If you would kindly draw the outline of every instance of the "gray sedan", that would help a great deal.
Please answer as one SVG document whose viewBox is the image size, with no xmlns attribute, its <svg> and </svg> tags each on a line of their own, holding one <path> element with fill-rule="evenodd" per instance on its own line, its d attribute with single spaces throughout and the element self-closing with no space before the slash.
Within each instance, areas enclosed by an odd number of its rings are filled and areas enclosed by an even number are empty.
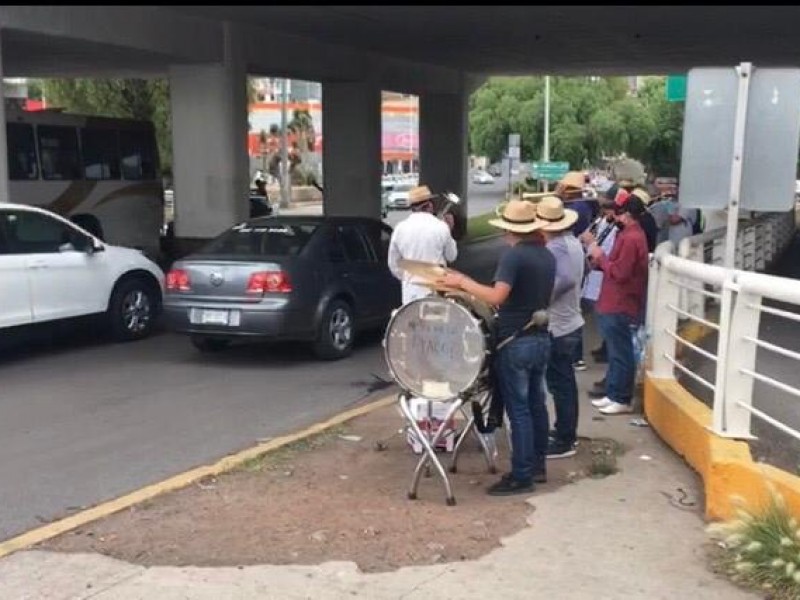
<svg viewBox="0 0 800 600">
<path fill-rule="evenodd" d="M 400 284 L 389 272 L 386 261 L 392 229 L 380 221 L 364 218 L 270 216 L 250 220 L 232 227 L 199 252 L 177 262 L 168 274 L 164 307 L 168 328 L 188 335 L 200 351 L 219 351 L 235 340 L 298 340 L 310 342 L 317 356 L 324 359 L 340 359 L 351 352 L 355 334 L 360 330 L 384 326 L 393 309 L 400 305 Z"/>
</svg>

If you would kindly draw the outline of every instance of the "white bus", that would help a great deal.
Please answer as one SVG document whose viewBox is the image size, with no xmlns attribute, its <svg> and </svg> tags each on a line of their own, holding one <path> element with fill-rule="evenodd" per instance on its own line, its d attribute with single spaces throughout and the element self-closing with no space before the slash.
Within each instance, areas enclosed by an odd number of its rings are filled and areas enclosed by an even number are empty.
<svg viewBox="0 0 800 600">
<path fill-rule="evenodd" d="M 9 105 L 7 109 L 6 126 L 8 148 L 9 198 L 0 201 L 39 206 L 71 219 L 110 244 L 138 248 L 152 258 L 159 256 L 160 237 L 164 218 L 163 186 L 159 171 L 158 154 L 153 124 L 145 121 L 68 114 L 51 110 L 28 112 Z"/>
</svg>

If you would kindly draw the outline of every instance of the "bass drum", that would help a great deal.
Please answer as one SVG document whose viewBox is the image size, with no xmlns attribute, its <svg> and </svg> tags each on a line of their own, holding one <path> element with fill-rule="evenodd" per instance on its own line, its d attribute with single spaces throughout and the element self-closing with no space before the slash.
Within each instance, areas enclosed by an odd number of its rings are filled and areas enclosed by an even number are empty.
<svg viewBox="0 0 800 600">
<path fill-rule="evenodd" d="M 444 296 L 436 295 L 417 299 L 403 306 L 394 313 L 388 325 L 383 342 L 388 368 L 399 385 L 411 395 L 437 401 L 448 401 L 466 395 L 486 378 L 491 339 L 492 311 L 488 306 L 458 292 L 451 292 Z"/>
</svg>

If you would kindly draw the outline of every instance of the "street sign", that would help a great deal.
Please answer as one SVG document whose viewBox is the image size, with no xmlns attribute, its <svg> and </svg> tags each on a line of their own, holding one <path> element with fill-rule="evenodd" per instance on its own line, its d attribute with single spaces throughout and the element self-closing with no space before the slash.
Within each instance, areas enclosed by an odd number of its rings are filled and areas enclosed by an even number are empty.
<svg viewBox="0 0 800 600">
<path fill-rule="evenodd" d="M 533 162 L 531 166 L 531 174 L 534 179 L 541 179 L 549 181 L 559 181 L 569 170 L 569 162 Z"/>
<path fill-rule="evenodd" d="M 800 134 L 800 69 L 792 68 L 758 69 L 754 67 L 745 99 L 746 107 L 742 154 L 739 209 L 756 211 L 787 211 L 794 206 L 795 176 Z M 689 208 L 723 209 L 727 207 L 731 197 L 734 154 L 734 138 L 740 79 L 735 68 L 697 68 L 689 71 L 684 122 L 680 179 L 681 204 Z"/>
<path fill-rule="evenodd" d="M 683 75 L 672 75 L 667 77 L 666 82 L 666 97 L 667 101 L 674 102 L 685 101 L 687 92 L 687 76 Z"/>
<path fill-rule="evenodd" d="M 520 134 L 509 134 L 509 148 L 518 147 L 520 146 Z"/>
<path fill-rule="evenodd" d="M 508 154 L 509 158 L 516 160 L 520 160 L 520 150 L 519 146 L 510 146 Z"/>
</svg>

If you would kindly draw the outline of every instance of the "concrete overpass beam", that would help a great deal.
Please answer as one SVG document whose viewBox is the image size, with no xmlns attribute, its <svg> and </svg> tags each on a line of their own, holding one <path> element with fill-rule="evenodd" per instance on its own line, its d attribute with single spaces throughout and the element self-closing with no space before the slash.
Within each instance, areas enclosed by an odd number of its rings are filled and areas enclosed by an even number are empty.
<svg viewBox="0 0 800 600">
<path fill-rule="evenodd" d="M 233 224 L 244 220 L 248 215 L 249 163 L 247 151 L 247 94 L 245 65 L 233 27 L 225 24 L 224 59 L 222 63 L 189 66 L 177 65 L 170 66 L 170 79 L 173 143 L 173 170 L 176 214 L 175 221 L 176 238 L 202 240 L 214 237 Z"/>
<path fill-rule="evenodd" d="M 324 131 L 323 158 L 324 213 L 330 216 L 367 216 L 380 218 L 381 206 L 381 93 L 378 85 L 370 81 L 354 82 L 324 82 L 322 88 L 322 104 Z"/>
<path fill-rule="evenodd" d="M 420 181 L 431 188 L 435 192 L 450 191 L 459 195 L 466 205 L 468 161 L 467 148 L 467 97 L 466 93 L 450 94 L 437 94 L 421 94 L 420 99 Z"/>
</svg>

